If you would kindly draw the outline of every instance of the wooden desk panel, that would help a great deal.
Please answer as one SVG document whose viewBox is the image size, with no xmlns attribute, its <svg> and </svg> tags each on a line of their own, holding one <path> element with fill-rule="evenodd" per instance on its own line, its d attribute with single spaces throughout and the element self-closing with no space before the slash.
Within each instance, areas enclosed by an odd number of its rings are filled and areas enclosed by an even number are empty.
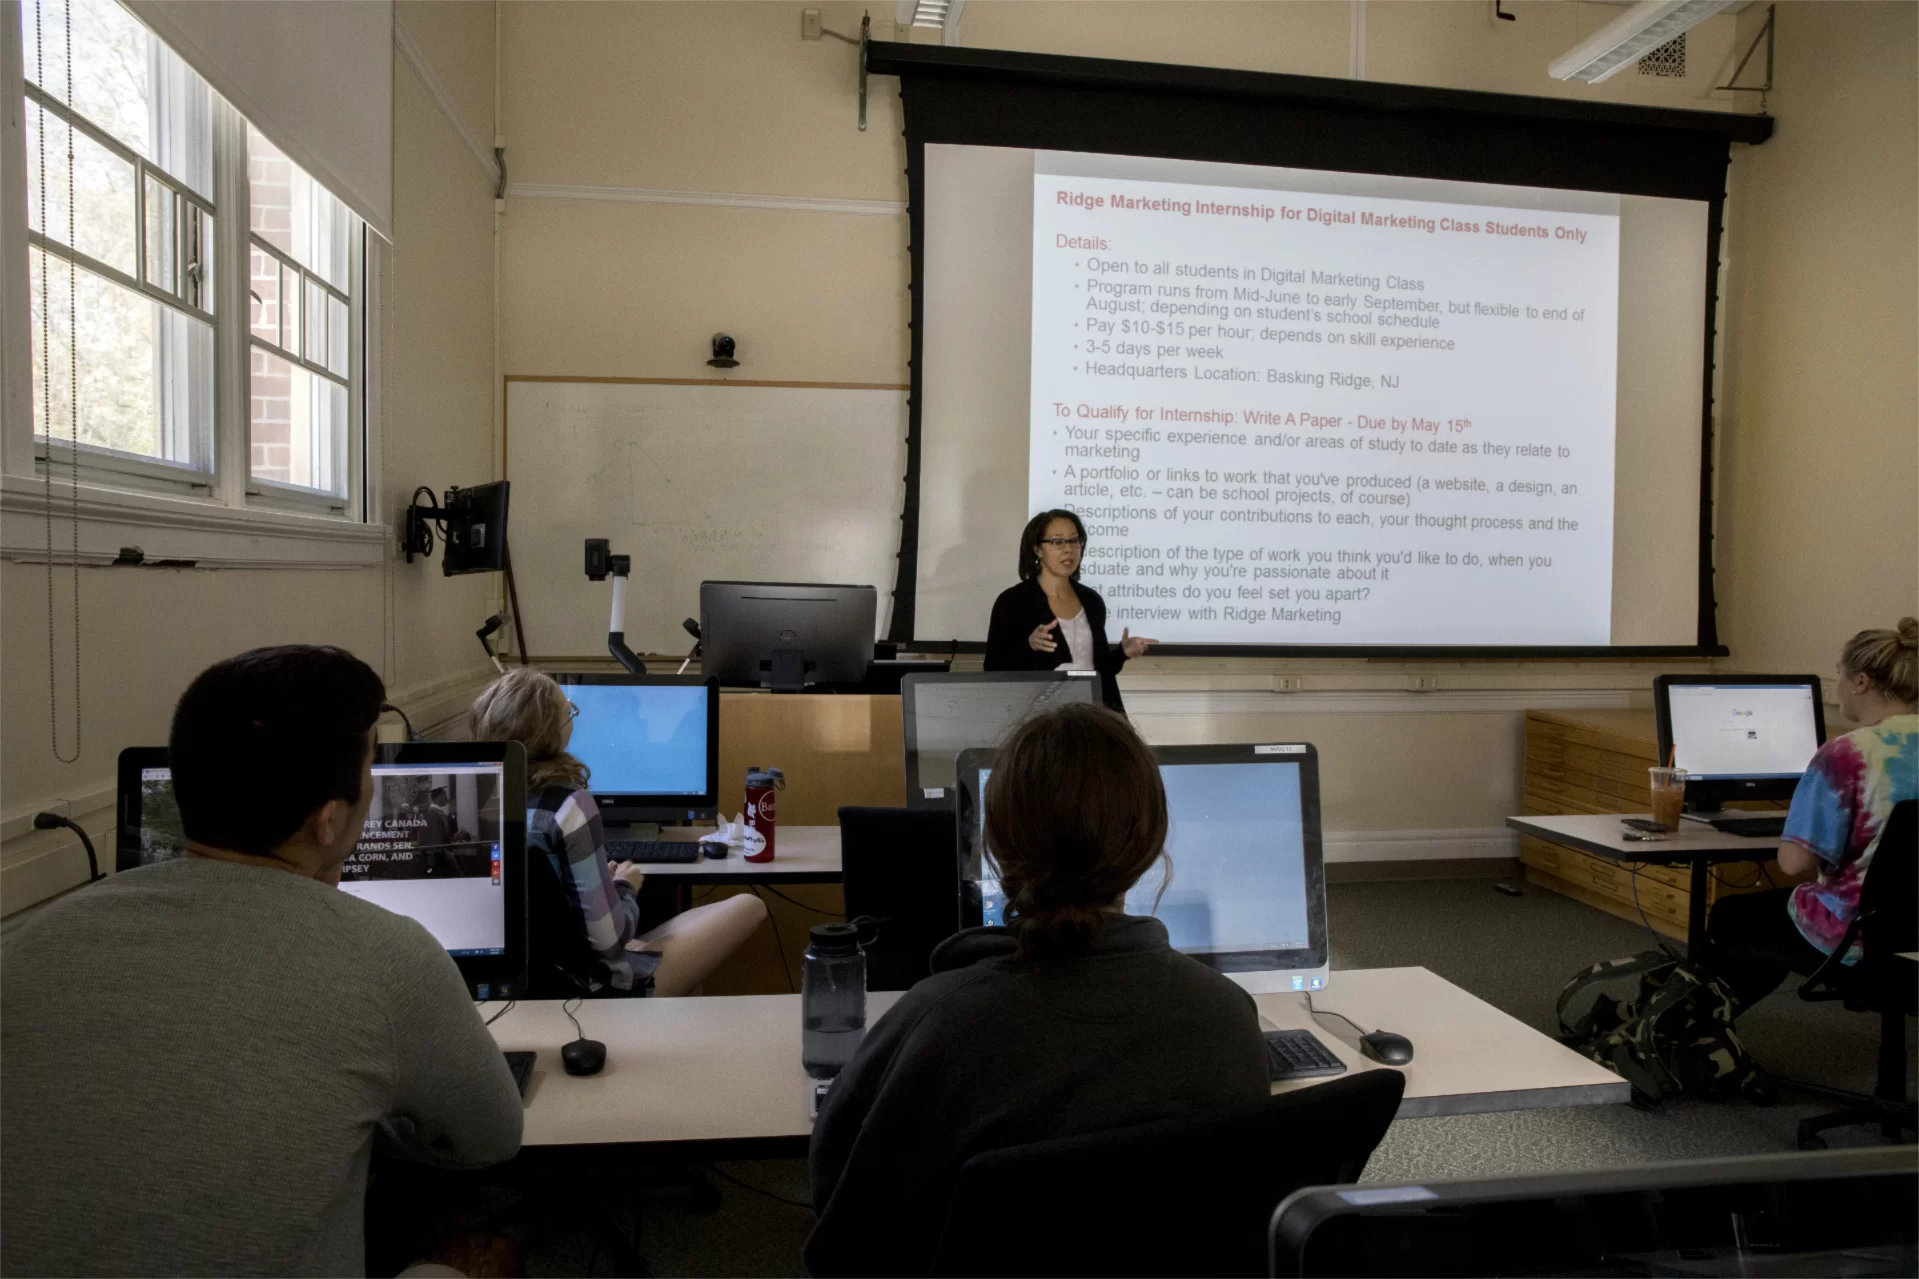
<svg viewBox="0 0 1919 1279">
<path fill-rule="evenodd" d="M 744 779 L 749 766 L 778 767 L 785 773 L 786 789 L 778 796 L 777 815 L 781 826 L 837 826 L 839 806 L 902 806 L 906 803 L 901 701 L 897 695 L 833 695 L 724 692 L 720 700 L 720 807 L 729 816 L 739 815 L 744 805 Z"/>
</svg>

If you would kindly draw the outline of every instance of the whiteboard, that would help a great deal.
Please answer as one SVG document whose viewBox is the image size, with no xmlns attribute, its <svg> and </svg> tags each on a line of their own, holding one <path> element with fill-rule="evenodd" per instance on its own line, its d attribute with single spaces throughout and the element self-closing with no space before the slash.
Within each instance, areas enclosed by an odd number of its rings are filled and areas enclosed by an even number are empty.
<svg viewBox="0 0 1919 1279">
<path fill-rule="evenodd" d="M 699 615 L 699 584 L 706 579 L 871 584 L 879 590 L 879 633 L 887 626 L 899 545 L 906 459 L 907 397 L 905 388 L 819 384 L 752 385 L 737 383 L 509 379 L 506 402 L 506 460 L 510 490 L 509 546 L 528 651 L 537 659 L 605 655 L 611 588 L 583 576 L 583 540 L 602 536 L 632 560 L 625 619 L 627 643 L 641 653 L 684 653 L 692 646 L 681 620 Z"/>
</svg>

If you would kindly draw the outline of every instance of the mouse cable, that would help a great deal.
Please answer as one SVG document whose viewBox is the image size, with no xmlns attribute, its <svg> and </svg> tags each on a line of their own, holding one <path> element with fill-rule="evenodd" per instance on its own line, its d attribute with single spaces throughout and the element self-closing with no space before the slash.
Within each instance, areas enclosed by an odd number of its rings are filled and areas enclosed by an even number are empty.
<svg viewBox="0 0 1919 1279">
<path fill-rule="evenodd" d="M 814 1205 L 782 1196 L 774 1192 L 748 1183 L 728 1173 L 714 1164 L 703 1165 L 704 1170 L 744 1190 L 761 1195 L 780 1203 L 812 1213 L 816 1211 Z"/>
<path fill-rule="evenodd" d="M 562 1002 L 562 1010 L 576 1031 L 577 1040 L 583 1041 L 587 1038 L 573 1010 L 573 1005 L 582 1002 L 583 996 L 575 996 Z"/>
<path fill-rule="evenodd" d="M 511 1011 L 516 1006 L 517 1000 L 509 1000 L 506 1004 L 484 1022 L 484 1026 L 490 1026 Z"/>
<path fill-rule="evenodd" d="M 1322 1013 L 1339 1018 L 1363 1036 L 1370 1033 L 1347 1016 L 1334 1010 L 1325 1010 L 1319 1009 L 1314 1006 L 1312 995 L 1309 991 L 1306 995 L 1306 1004 L 1310 1013 L 1316 1016 Z"/>
</svg>

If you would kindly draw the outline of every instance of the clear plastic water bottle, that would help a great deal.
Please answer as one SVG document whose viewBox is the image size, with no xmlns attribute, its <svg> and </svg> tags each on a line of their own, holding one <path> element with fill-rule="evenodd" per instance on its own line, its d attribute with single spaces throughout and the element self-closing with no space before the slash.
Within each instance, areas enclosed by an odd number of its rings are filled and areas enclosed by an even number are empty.
<svg viewBox="0 0 1919 1279">
<path fill-rule="evenodd" d="M 832 1079 L 850 1062 L 865 1032 L 865 965 L 857 928 L 847 923 L 813 925 L 802 965 L 802 1063 L 808 1075 L 815 1079 Z"/>
</svg>

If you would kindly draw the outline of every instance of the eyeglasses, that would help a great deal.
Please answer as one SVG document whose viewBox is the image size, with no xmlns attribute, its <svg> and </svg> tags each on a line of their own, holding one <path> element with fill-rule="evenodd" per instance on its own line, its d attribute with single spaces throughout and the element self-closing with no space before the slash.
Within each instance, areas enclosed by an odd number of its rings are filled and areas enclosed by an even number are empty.
<svg viewBox="0 0 1919 1279">
<path fill-rule="evenodd" d="M 577 719 L 580 713 L 580 708 L 569 700 L 568 703 L 571 719 Z"/>
<path fill-rule="evenodd" d="M 1079 548 L 1085 544 L 1085 539 L 1077 537 L 1069 538 L 1051 538 L 1041 539 L 1038 544 L 1058 549 Z"/>
</svg>

